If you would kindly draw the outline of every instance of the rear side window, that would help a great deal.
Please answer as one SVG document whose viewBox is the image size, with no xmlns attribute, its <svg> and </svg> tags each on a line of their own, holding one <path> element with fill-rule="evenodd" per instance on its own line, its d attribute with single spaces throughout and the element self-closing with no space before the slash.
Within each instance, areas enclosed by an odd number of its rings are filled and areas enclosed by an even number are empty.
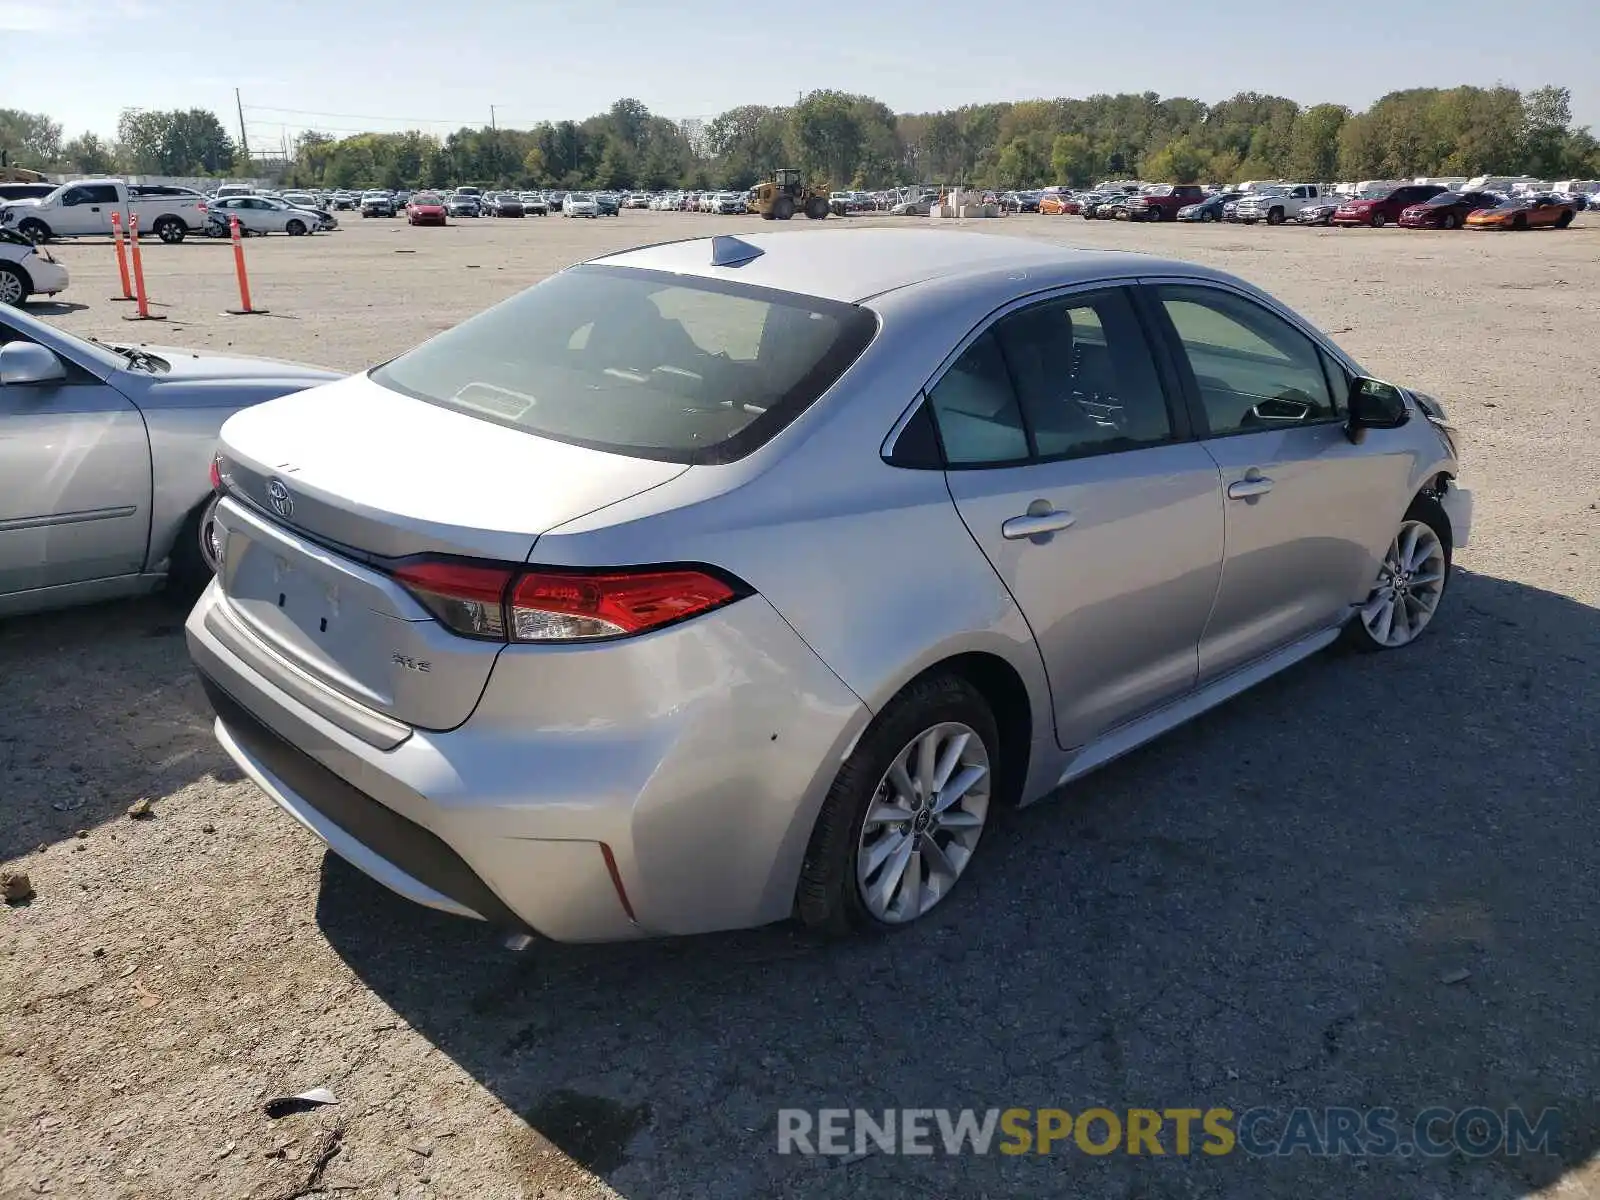
<svg viewBox="0 0 1600 1200">
<path fill-rule="evenodd" d="M 858 306 L 724 281 L 590 264 L 564 271 L 371 372 L 374 381 L 409 396 L 534 434 L 616 453 L 688 463 L 733 461 L 761 446 L 831 387 L 873 339 L 877 318 Z"/>
</svg>

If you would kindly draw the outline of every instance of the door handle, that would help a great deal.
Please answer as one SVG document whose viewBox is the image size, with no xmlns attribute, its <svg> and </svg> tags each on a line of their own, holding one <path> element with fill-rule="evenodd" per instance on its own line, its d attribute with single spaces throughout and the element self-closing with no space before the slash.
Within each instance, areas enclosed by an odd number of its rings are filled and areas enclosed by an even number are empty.
<svg viewBox="0 0 1600 1200">
<path fill-rule="evenodd" d="M 1008 519 L 1002 523 L 1002 536 L 1008 540 L 1022 540 L 1067 529 L 1074 524 L 1075 518 L 1068 512 L 1049 509 L 1042 511 L 1033 511 L 1035 506 L 1030 506 L 1029 513 Z"/>
<path fill-rule="evenodd" d="M 1271 491 L 1274 485 L 1273 480 L 1264 476 L 1256 475 L 1232 482 L 1227 489 L 1227 496 L 1231 499 L 1246 499 L 1261 496 Z"/>
</svg>

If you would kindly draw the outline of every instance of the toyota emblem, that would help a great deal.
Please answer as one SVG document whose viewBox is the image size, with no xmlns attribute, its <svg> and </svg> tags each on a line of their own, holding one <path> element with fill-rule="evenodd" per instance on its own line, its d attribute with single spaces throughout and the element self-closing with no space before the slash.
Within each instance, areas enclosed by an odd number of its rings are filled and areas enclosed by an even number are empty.
<svg viewBox="0 0 1600 1200">
<path fill-rule="evenodd" d="M 294 510 L 294 503 L 288 489 L 281 479 L 274 477 L 268 481 L 266 490 L 268 500 L 272 509 L 280 516 L 287 519 L 292 517 Z"/>
</svg>

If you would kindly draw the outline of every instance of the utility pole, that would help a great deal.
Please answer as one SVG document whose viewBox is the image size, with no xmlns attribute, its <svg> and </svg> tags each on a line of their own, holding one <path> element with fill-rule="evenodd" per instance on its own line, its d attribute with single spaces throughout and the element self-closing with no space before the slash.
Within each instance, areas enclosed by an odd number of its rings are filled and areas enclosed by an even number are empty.
<svg viewBox="0 0 1600 1200">
<path fill-rule="evenodd" d="M 490 161 L 491 170 L 495 178 L 493 182 L 498 186 L 499 178 L 499 149 L 496 114 L 497 105 L 490 104 L 491 120 Z"/>
<path fill-rule="evenodd" d="M 245 161 L 246 169 L 248 170 L 250 159 L 246 129 L 239 89 L 235 88 L 236 104 L 239 122 L 241 154 Z"/>
</svg>

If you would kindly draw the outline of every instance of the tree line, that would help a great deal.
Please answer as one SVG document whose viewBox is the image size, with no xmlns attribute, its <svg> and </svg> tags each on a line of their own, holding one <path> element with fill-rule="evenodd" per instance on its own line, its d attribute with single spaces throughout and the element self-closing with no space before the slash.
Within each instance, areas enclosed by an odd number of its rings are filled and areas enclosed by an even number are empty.
<svg viewBox="0 0 1600 1200">
<path fill-rule="evenodd" d="M 62 127 L 42 114 L 0 108 L 0 152 L 13 164 L 66 173 L 273 176 L 286 186 L 355 187 L 544 186 L 632 189 L 747 187 L 778 166 L 796 166 L 818 185 L 840 189 L 951 182 L 1006 188 L 1087 184 L 1110 177 L 1159 181 L 1233 183 L 1252 178 L 1290 178 L 1309 181 L 1446 175 L 1525 174 L 1547 179 L 1600 176 L 1600 145 L 1587 129 L 1574 126 L 1567 88 L 1456 87 L 1392 91 L 1361 113 L 1333 103 L 1304 107 L 1288 98 L 1245 92 L 1215 104 L 1152 92 L 975 105 L 935 113 L 897 114 L 874 97 L 817 90 L 790 106 L 741 105 L 702 125 L 673 122 L 628 97 L 586 120 L 542 123 L 530 129 L 462 128 L 441 138 L 418 131 L 335 136 L 308 130 L 288 161 L 247 161 L 215 113 L 203 109 L 126 112 L 111 143 L 90 133 L 64 141 Z"/>
</svg>

